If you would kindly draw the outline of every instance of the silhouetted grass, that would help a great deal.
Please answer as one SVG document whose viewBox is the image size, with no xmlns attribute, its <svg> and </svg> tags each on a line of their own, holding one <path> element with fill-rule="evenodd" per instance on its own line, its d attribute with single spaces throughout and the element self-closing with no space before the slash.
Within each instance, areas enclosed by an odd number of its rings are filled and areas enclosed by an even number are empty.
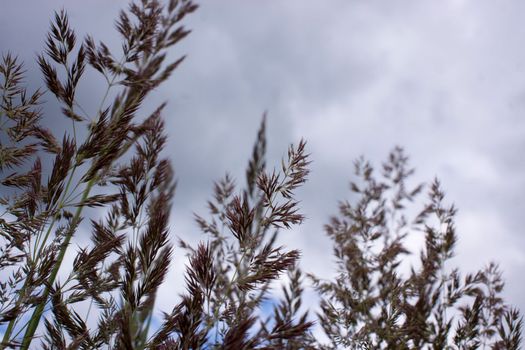
<svg viewBox="0 0 525 350">
<path fill-rule="evenodd" d="M 29 91 L 23 84 L 23 66 L 13 54 L 5 54 L 0 63 L 0 124 L 1 128 L 0 163 L 2 189 L 0 227 L 0 268 L 8 278 L 0 283 L 0 324 L 6 327 L 0 348 L 85 349 L 447 349 L 519 349 L 521 341 L 522 318 L 517 310 L 507 306 L 501 298 L 503 280 L 495 263 L 476 273 L 464 275 L 448 266 L 457 239 L 454 226 L 455 209 L 444 204 L 444 195 L 437 179 L 428 187 L 429 197 L 415 217 L 408 217 L 407 204 L 417 201 L 425 186 L 409 187 L 410 170 L 406 155 L 399 147 L 393 150 L 378 175 L 370 164 L 360 159 L 355 168 L 359 181 L 350 185 L 359 200 L 340 203 L 340 214 L 331 218 L 325 233 L 333 240 L 338 276 L 331 281 L 308 275 L 319 295 L 320 313 L 311 316 L 302 303 L 304 276 L 298 265 L 301 252 L 276 245 L 278 234 L 304 221 L 294 191 L 307 180 L 310 160 L 304 140 L 290 147 L 278 170 L 266 170 L 266 117 L 262 122 L 246 173 L 246 186 L 238 187 L 228 175 L 215 184 L 213 197 L 208 203 L 209 215 L 194 217 L 205 238 L 195 248 L 182 240 L 177 243 L 189 256 L 185 277 L 186 293 L 173 301 L 173 307 L 157 330 L 151 327 L 156 295 L 168 273 L 174 247 L 168 229 L 170 209 L 175 189 L 174 174 L 169 160 L 161 157 L 167 139 L 162 115 L 164 104 L 145 117 L 141 107 L 151 91 L 167 80 L 185 57 L 166 63 L 166 51 L 190 34 L 180 23 L 198 7 L 190 0 L 170 1 L 142 0 L 121 12 L 115 25 L 122 38 L 122 52 L 118 54 L 89 36 L 79 44 L 65 12 L 57 13 L 46 40 L 46 50 L 37 59 L 48 92 L 54 96 L 71 128 L 60 140 L 47 127 L 40 105 L 44 90 Z M 108 88 L 95 114 L 87 114 L 76 99 L 77 86 L 88 70 L 105 78 Z M 259 312 L 264 302 L 272 297 L 270 287 L 285 274 L 290 278 L 283 286 L 283 298 L 276 302 L 270 315 Z M 70 244 L 82 221 L 91 225 L 91 245 L 75 248 Z M 424 234 L 426 245 L 418 252 L 409 252 L 405 245 L 409 234 Z M 419 253 L 420 261 L 407 275 L 399 268 L 404 255 Z M 78 303 L 89 303 L 89 310 L 99 318 L 96 327 L 88 328 L 87 317 L 78 314 Z M 77 248 L 72 266 L 64 266 L 64 255 L 68 250 Z M 313 328 L 316 322 L 330 343 L 314 338 Z M 47 173 L 41 159 L 55 159 Z M 57 281 L 58 270 L 67 271 L 65 281 Z M 100 207 L 102 211 L 84 211 L 88 207 Z"/>
</svg>

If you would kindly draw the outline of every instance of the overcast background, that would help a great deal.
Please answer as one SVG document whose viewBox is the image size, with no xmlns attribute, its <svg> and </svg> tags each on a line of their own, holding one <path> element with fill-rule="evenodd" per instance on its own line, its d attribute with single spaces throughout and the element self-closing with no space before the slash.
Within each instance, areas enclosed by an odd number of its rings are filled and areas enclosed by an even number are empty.
<svg viewBox="0 0 525 350">
<path fill-rule="evenodd" d="M 151 104 L 170 100 L 166 113 L 169 136 L 168 152 L 174 163 L 179 182 L 172 217 L 172 235 L 196 241 L 201 237 L 192 219 L 193 211 L 206 215 L 205 202 L 211 196 L 212 183 L 228 171 L 243 185 L 245 168 L 263 111 L 268 110 L 269 165 L 278 165 L 289 144 L 305 137 L 313 160 L 311 177 L 299 195 L 308 220 L 298 229 L 282 235 L 286 243 L 303 251 L 304 268 L 309 272 L 327 274 L 331 267 L 331 249 L 322 229 L 330 215 L 337 213 L 337 200 L 349 198 L 348 183 L 352 176 L 352 161 L 361 154 L 378 165 L 395 145 L 404 146 L 416 171 L 414 183 L 440 177 L 449 202 L 457 205 L 458 256 L 452 261 L 465 272 L 473 271 L 493 260 L 499 262 L 507 282 L 505 294 L 509 302 L 525 310 L 525 285 L 522 278 L 525 267 L 525 240 L 523 219 L 525 211 L 525 118 L 525 2 L 519 0 L 345 1 L 222 1 L 207 0 L 186 24 L 194 31 L 174 52 L 174 56 L 188 53 L 188 59 L 169 82 L 156 92 Z M 80 38 L 89 33 L 113 46 L 119 42 L 112 25 L 119 9 L 126 6 L 126 1 L 54 1 L 3 0 L 0 12 L 0 51 L 17 53 L 26 63 L 29 85 L 42 86 L 34 58 L 43 47 L 42 43 L 54 9 L 66 8 Z M 176 263 L 160 296 L 160 307 L 167 309 L 173 304 L 174 291 L 180 291 L 184 252 L 176 251 Z M 94 78 L 82 86 L 80 102 L 88 106 L 104 87 Z M 48 121 L 50 127 L 59 127 L 62 117 L 58 115 Z"/>
</svg>

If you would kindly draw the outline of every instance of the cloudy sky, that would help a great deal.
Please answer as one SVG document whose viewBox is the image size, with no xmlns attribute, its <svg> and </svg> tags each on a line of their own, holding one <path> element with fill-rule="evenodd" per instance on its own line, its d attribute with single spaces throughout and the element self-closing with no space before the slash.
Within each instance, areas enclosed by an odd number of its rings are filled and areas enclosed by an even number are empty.
<svg viewBox="0 0 525 350">
<path fill-rule="evenodd" d="M 420 0 L 372 1 L 354 0 L 306 1 L 219 1 L 207 0 L 186 24 L 194 31 L 173 55 L 188 54 L 188 59 L 169 82 L 153 96 L 152 103 L 169 100 L 166 116 L 169 133 L 169 151 L 177 171 L 178 187 L 173 213 L 172 233 L 193 240 L 201 238 L 192 219 L 192 212 L 205 213 L 205 202 L 211 194 L 212 183 L 229 171 L 241 183 L 262 113 L 268 111 L 269 164 L 278 164 L 289 143 L 306 138 L 313 160 L 311 177 L 299 195 L 308 219 L 302 227 L 284 235 L 285 242 L 303 251 L 305 270 L 325 274 L 330 268 L 330 244 L 324 236 L 322 226 L 337 209 L 337 200 L 349 198 L 348 183 L 352 176 L 352 161 L 361 154 L 378 165 L 395 145 L 404 146 L 416 170 L 415 182 L 432 180 L 436 176 L 442 181 L 449 202 L 457 204 L 458 256 L 452 261 L 466 271 L 473 271 L 492 260 L 499 262 L 507 282 L 506 298 L 525 311 L 525 284 L 522 276 L 525 269 L 525 228 L 522 222 L 525 212 L 525 97 L 525 28 L 523 21 L 525 2 L 518 0 Z M 30 84 L 41 85 L 34 58 L 39 51 L 54 10 L 65 7 L 80 37 L 88 33 L 111 44 L 118 44 L 112 22 L 126 1 L 52 1 L 6 0 L 0 12 L 0 50 L 16 52 L 25 61 Z M 180 258 L 161 296 L 161 304 L 167 305 L 178 283 L 183 266 Z M 81 103 L 88 104 L 99 91 L 98 81 L 93 80 L 83 87 Z"/>
</svg>

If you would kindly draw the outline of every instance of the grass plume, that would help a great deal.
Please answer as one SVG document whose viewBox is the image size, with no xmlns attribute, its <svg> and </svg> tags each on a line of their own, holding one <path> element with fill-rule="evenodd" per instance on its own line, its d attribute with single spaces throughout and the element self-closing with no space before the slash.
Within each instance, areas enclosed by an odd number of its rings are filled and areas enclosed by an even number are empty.
<svg viewBox="0 0 525 350">
<path fill-rule="evenodd" d="M 242 185 L 226 175 L 215 183 L 207 214 L 195 214 L 196 226 L 203 235 L 195 247 L 180 239 L 175 246 L 169 228 L 171 205 L 176 190 L 174 170 L 163 152 L 167 142 L 163 103 L 149 112 L 143 107 L 152 92 L 168 80 L 186 57 L 168 61 L 168 51 L 191 33 L 181 23 L 199 7 L 192 0 L 139 0 L 120 13 L 115 26 L 122 40 L 120 53 L 89 36 L 79 41 L 65 11 L 56 13 L 37 61 L 46 88 L 30 91 L 24 84 L 24 68 L 15 55 L 6 53 L 0 59 L 0 209 L 0 268 L 6 277 L 0 284 L 0 324 L 4 330 L 0 348 L 98 349 L 519 349 L 522 341 L 522 317 L 519 311 L 505 303 L 501 295 L 505 283 L 496 263 L 466 275 L 450 264 L 458 237 L 454 224 L 456 209 L 448 205 L 438 179 L 427 185 L 410 185 L 411 169 L 405 152 L 397 146 L 378 170 L 362 158 L 355 162 L 355 180 L 350 186 L 354 200 L 340 202 L 339 211 L 324 228 L 331 241 L 338 276 L 328 280 L 300 270 L 301 252 L 278 245 L 279 236 L 303 224 L 304 218 L 296 191 L 307 182 L 311 159 L 305 140 L 290 145 L 281 163 L 269 168 L 266 159 L 266 114 L 262 119 Z M 153 323 L 158 288 L 167 280 L 173 254 L 188 254 L 184 281 L 185 293 L 173 299 L 173 306 L 157 328 Z M 82 82 L 91 74 L 101 75 L 108 86 L 94 113 L 87 113 L 76 98 Z M 70 127 L 61 138 L 47 127 L 41 99 L 46 93 L 52 96 Z M 304 304 L 305 281 L 310 281 L 318 295 L 319 307 Z M 90 229 L 90 243 L 74 248 L 72 242 L 82 228 Z M 406 241 L 412 235 L 420 235 L 425 242 L 420 250 L 409 251 Z M 419 256 L 407 272 L 401 263 L 409 255 Z M 70 267 L 63 263 L 65 255 L 75 249 L 75 258 Z M 277 298 L 271 289 L 281 281 L 282 297 Z M 79 304 L 89 305 L 87 316 L 79 313 Z M 89 326 L 90 314 L 97 318 L 96 326 Z M 61 282 L 57 277 L 60 270 L 66 276 Z M 420 199 L 426 190 L 427 200 Z"/>
</svg>

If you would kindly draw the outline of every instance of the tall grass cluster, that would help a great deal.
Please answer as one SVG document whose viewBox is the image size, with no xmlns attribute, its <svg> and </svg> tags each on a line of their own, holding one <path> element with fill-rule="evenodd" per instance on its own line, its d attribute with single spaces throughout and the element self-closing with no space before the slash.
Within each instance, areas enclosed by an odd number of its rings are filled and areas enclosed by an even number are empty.
<svg viewBox="0 0 525 350">
<path fill-rule="evenodd" d="M 355 162 L 355 180 L 350 184 L 354 200 L 340 202 L 340 210 L 325 227 L 325 233 L 333 242 L 332 259 L 337 262 L 334 280 L 303 273 L 299 267 L 300 252 L 277 245 L 279 235 L 301 224 L 304 218 L 295 191 L 307 181 L 310 159 L 305 140 L 290 146 L 281 164 L 268 167 L 265 160 L 266 142 L 264 117 L 246 171 L 245 186 L 238 186 L 229 175 L 216 182 L 207 215 L 195 216 L 196 225 L 204 235 L 198 246 L 172 239 L 168 227 L 175 182 L 170 160 L 162 157 L 167 137 L 162 116 L 164 104 L 147 114 L 142 106 L 152 91 L 168 80 L 185 57 L 169 62 L 167 52 L 189 34 L 181 22 L 198 8 L 191 0 L 140 0 L 121 12 L 115 25 L 123 41 L 120 53 L 89 36 L 79 41 L 64 11 L 57 13 L 45 40 L 45 51 L 37 58 L 45 87 L 34 90 L 24 84 L 24 68 L 14 54 L 4 53 L 0 63 L 0 210 L 0 273 L 0 349 L 440 349 L 520 349 L 522 321 L 519 311 L 506 304 L 501 296 L 504 283 L 496 263 L 469 275 L 449 266 L 457 238 L 454 225 L 455 208 L 446 204 L 442 188 L 437 180 L 427 186 L 410 184 L 411 169 L 402 148 L 395 148 L 377 170 L 363 158 Z M 173 307 L 158 327 L 152 325 L 157 292 L 169 275 L 173 253 L 188 255 L 185 277 L 185 293 L 173 299 Z M 78 85 L 91 74 L 99 74 L 107 81 L 106 91 L 95 112 L 86 112 L 76 99 Z M 70 128 L 61 138 L 46 126 L 47 119 L 41 106 L 43 95 L 54 98 Z M 317 291 L 319 305 L 303 305 L 306 281 Z M 90 231 L 91 243 L 80 247 L 70 244 L 80 229 Z M 409 235 L 425 237 L 420 251 L 409 251 L 406 244 Z M 420 256 L 408 272 L 400 265 L 409 253 Z M 64 257 L 71 250 L 76 251 L 73 265 L 66 266 Z M 282 298 L 277 298 L 271 288 L 281 280 Z M 77 306 L 89 304 L 89 312 L 81 315 Z M 270 313 L 260 311 L 269 300 L 272 308 Z"/>
</svg>

